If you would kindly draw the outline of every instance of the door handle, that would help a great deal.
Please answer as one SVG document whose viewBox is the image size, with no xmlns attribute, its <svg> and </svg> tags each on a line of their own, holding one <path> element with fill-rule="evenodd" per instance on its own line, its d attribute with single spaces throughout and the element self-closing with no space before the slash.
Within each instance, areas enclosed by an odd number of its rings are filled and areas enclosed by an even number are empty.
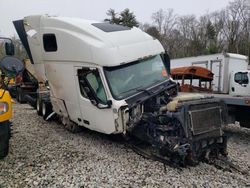
<svg viewBox="0 0 250 188">
<path fill-rule="evenodd" d="M 231 89 L 234 93 L 235 89 L 234 86 L 233 88 L 232 86 Z"/>
</svg>

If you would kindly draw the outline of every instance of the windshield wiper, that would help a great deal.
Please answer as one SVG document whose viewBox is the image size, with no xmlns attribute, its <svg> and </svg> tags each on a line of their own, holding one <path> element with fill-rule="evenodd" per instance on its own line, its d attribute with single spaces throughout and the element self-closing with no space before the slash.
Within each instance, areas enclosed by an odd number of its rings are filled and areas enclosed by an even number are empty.
<svg viewBox="0 0 250 188">
<path fill-rule="evenodd" d="M 155 93 L 153 92 L 152 91 L 145 88 L 139 88 L 135 90 L 139 91 L 143 91 L 147 93 L 149 95 L 151 95 Z M 158 83 L 161 82 L 165 81 L 166 80 L 156 79 L 152 81 L 154 82 L 149 86 L 147 87 L 153 86 Z"/>
<path fill-rule="evenodd" d="M 127 93 L 134 90 L 137 91 L 139 91 L 142 87 L 143 86 L 139 86 L 132 88 L 128 90 L 124 91 L 119 94 L 122 94 Z"/>
<path fill-rule="evenodd" d="M 149 95 L 153 94 L 152 93 L 152 92 L 144 88 L 139 88 L 135 90 L 138 91 L 143 91 L 147 93 Z"/>
<path fill-rule="evenodd" d="M 152 92 L 141 85 L 136 87 L 135 87 L 125 91 L 124 91 L 119 94 L 124 94 L 134 90 L 137 91 L 143 91 L 147 93 L 148 95 L 152 95 L 153 93 Z M 165 80 L 155 79 L 151 85 L 151 86 L 159 82 L 163 82 Z"/>
</svg>

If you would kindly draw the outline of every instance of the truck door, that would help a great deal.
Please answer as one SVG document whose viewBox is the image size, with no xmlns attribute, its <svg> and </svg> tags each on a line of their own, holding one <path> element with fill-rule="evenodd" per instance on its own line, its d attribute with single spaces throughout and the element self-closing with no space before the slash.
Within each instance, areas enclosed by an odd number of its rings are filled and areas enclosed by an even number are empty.
<svg viewBox="0 0 250 188">
<path fill-rule="evenodd" d="M 75 79 L 77 88 L 78 95 L 78 99 L 81 113 L 81 118 L 78 119 L 79 123 L 80 124 L 92 130 L 108 134 L 115 132 L 115 126 L 113 113 L 110 103 L 109 105 L 105 89 L 98 68 L 92 67 L 75 67 L 75 71 L 76 75 Z"/>
<path fill-rule="evenodd" d="M 231 73 L 230 82 L 230 87 L 229 94 L 231 95 L 248 96 L 250 95 L 250 72 L 246 71 L 247 72 L 241 71 L 243 72 L 233 72 Z"/>
<path fill-rule="evenodd" d="M 222 89 L 221 88 L 222 77 L 221 76 L 221 69 L 222 65 L 221 60 L 211 60 L 210 69 L 213 74 L 214 74 L 214 78 L 212 82 L 212 88 L 214 92 L 218 92 L 220 93 Z"/>
</svg>

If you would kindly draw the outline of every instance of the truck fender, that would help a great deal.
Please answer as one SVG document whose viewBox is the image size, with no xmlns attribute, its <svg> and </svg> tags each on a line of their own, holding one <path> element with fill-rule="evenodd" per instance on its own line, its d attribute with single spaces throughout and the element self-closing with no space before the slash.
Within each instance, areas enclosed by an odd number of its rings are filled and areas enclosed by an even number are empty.
<svg viewBox="0 0 250 188">
<path fill-rule="evenodd" d="M 57 113 L 59 115 L 64 116 L 62 117 L 67 117 L 68 119 L 69 115 L 66 107 L 65 101 L 64 103 L 64 100 L 55 98 L 53 97 L 51 97 L 51 102 L 53 107 L 53 111 Z"/>
</svg>

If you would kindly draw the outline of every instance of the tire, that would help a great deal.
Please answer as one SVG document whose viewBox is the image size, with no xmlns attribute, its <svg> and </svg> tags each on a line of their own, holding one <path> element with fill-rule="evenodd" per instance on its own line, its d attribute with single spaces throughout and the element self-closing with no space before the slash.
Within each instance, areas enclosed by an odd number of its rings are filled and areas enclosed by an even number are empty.
<svg viewBox="0 0 250 188">
<path fill-rule="evenodd" d="M 17 86 L 16 91 L 16 101 L 20 103 L 19 100 L 19 91 Z"/>
<path fill-rule="evenodd" d="M 17 87 L 17 101 L 22 104 L 23 103 L 25 103 L 26 102 L 24 98 L 24 94 L 21 88 L 19 87 Z"/>
<path fill-rule="evenodd" d="M 44 120 L 46 120 L 46 119 L 52 112 L 52 105 L 51 104 L 46 102 L 42 102 L 42 115 Z"/>
<path fill-rule="evenodd" d="M 38 115 L 41 116 L 42 116 L 42 101 L 38 98 L 40 97 L 37 97 L 36 104 L 36 110 Z"/>
<path fill-rule="evenodd" d="M 0 159 L 2 159 L 8 155 L 9 147 L 10 131 L 10 122 L 8 121 L 4 121 L 6 122 L 1 122 L 0 125 Z"/>
</svg>

